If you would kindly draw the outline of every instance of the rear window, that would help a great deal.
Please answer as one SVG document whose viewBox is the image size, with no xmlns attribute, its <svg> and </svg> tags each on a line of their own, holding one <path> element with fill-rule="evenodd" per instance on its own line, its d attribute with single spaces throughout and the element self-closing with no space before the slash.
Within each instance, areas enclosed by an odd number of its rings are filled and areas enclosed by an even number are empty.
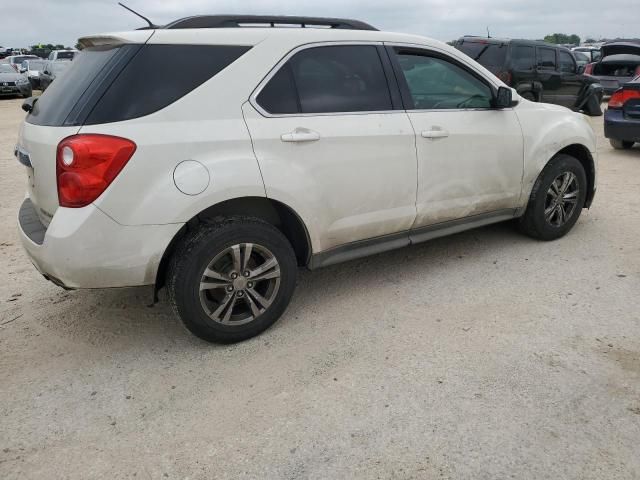
<svg viewBox="0 0 640 480">
<path fill-rule="evenodd" d="M 57 52 L 57 59 L 73 59 L 74 57 L 75 52 L 68 51 L 66 52 Z"/>
<path fill-rule="evenodd" d="M 457 48 L 471 58 L 486 67 L 500 67 L 504 65 L 506 57 L 507 45 L 502 43 L 474 42 L 463 41 L 462 41 L 457 44 Z"/>
<path fill-rule="evenodd" d="M 545 70 L 556 70 L 556 54 L 554 49 L 541 47 L 537 48 L 537 63 L 538 69 Z"/>
<path fill-rule="evenodd" d="M 514 69 L 524 71 L 529 71 L 534 70 L 535 66 L 535 48 L 532 46 L 517 45 L 513 47 L 511 58 L 511 62 Z"/>
<path fill-rule="evenodd" d="M 110 123 L 145 116 L 166 107 L 210 79 L 245 53 L 251 47 L 239 46 L 186 45 L 128 45 L 112 47 L 98 47 L 86 49 L 76 56 L 63 76 L 52 84 L 35 104 L 33 112 L 26 118 L 29 123 L 54 126 Z"/>
</svg>

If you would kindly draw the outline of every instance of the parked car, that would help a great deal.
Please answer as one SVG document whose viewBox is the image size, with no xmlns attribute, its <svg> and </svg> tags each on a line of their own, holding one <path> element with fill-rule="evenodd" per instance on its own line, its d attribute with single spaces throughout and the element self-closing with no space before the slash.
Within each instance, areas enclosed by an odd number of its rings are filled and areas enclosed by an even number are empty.
<svg viewBox="0 0 640 480">
<path fill-rule="evenodd" d="M 30 59 L 23 62 L 20 67 L 19 72 L 26 75 L 33 89 L 40 88 L 40 76 L 44 68 L 46 61 L 41 59 Z"/>
<path fill-rule="evenodd" d="M 73 60 L 75 56 L 79 51 L 70 49 L 72 50 L 66 49 L 68 50 L 54 50 L 50 52 L 47 59 L 51 61 L 64 60 Z"/>
<path fill-rule="evenodd" d="M 70 65 L 70 61 L 64 61 L 59 60 L 55 61 L 50 61 L 46 62 L 40 75 L 40 87 L 42 91 L 45 91 L 51 84 L 55 79 L 61 75 L 67 70 Z"/>
<path fill-rule="evenodd" d="M 635 142 L 640 142 L 640 75 L 629 82 L 625 84 L 613 94 L 609 100 L 608 108 L 605 112 L 605 125 L 604 127 L 605 137 L 609 138 L 611 145 L 617 149 L 628 149 L 632 147 Z"/>
<path fill-rule="evenodd" d="M 1 63 L 8 64 L 13 68 L 15 72 L 19 72 L 20 65 L 26 60 L 33 59 L 39 59 L 39 57 L 32 55 L 12 55 L 2 59 Z"/>
<path fill-rule="evenodd" d="M 640 74 L 640 43 L 632 42 L 612 42 L 603 45 L 601 48 L 602 56 L 600 60 L 595 63 L 588 64 L 584 72 L 591 75 L 603 86 L 605 94 L 610 95 L 614 93 L 620 86 Z"/>
<path fill-rule="evenodd" d="M 594 116 L 602 115 L 601 107 L 602 91 L 594 78 L 583 74 L 570 50 L 565 48 L 539 41 L 487 38 L 464 36 L 454 44 L 457 48 L 492 72 L 506 84 L 514 88 L 521 96 L 530 101 L 558 104 Z"/>
<path fill-rule="evenodd" d="M 601 57 L 600 47 L 580 46 L 582 47 L 575 47 L 571 49 L 574 54 L 579 53 L 586 55 L 589 59 L 589 63 L 598 61 Z"/>
<path fill-rule="evenodd" d="M 64 288 L 92 288 L 146 285 L 168 288 L 168 298 L 185 324 L 194 334 L 209 341 L 232 342 L 255 336 L 282 316 L 294 291 L 298 266 L 314 269 L 492 223 L 516 219 L 522 232 L 545 241 L 560 238 L 572 229 L 583 209 L 590 206 L 596 190 L 596 139 L 587 117 L 562 107 L 525 101 L 478 63 L 444 43 L 412 35 L 381 32 L 359 21 L 297 17 L 193 16 L 160 28 L 82 38 L 83 51 L 41 97 L 27 100 L 22 107 L 29 112 L 20 131 L 15 154 L 28 175 L 28 194 L 19 211 L 20 236 L 30 258 L 44 276 Z M 306 28 L 271 28 L 264 26 L 287 24 Z"/>
<path fill-rule="evenodd" d="M 30 97 L 32 94 L 32 89 L 28 79 L 26 76 L 17 72 L 8 64 L 0 64 L 0 96 L 10 96 L 21 95 L 24 97 Z"/>
<path fill-rule="evenodd" d="M 583 72 L 585 68 L 590 62 L 591 64 L 591 59 L 589 55 L 583 52 L 575 51 L 573 51 L 573 54 L 576 60 L 579 70 L 582 69 Z"/>
</svg>

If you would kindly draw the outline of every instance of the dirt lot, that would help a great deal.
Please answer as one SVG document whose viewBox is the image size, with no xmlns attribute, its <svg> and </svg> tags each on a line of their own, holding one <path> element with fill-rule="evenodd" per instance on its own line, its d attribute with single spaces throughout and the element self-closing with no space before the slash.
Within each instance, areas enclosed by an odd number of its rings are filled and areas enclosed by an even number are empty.
<svg viewBox="0 0 640 480">
<path fill-rule="evenodd" d="M 20 248 L 14 219 L 24 193 L 25 172 L 11 154 L 21 118 L 20 100 L 0 100 L 0 275 L 5 279 L 0 286 L 0 479 L 117 478 L 299 478 L 640 479 L 640 149 L 617 153 L 600 137 L 600 181 L 595 203 L 566 238 L 552 243 L 540 243 L 516 234 L 508 225 L 499 225 L 311 273 L 301 272 L 297 293 L 284 319 L 262 336 L 235 346 L 211 346 L 189 335 L 164 302 L 150 309 L 147 289 L 66 292 L 42 279 Z M 601 136 L 602 117 L 592 120 Z"/>
</svg>

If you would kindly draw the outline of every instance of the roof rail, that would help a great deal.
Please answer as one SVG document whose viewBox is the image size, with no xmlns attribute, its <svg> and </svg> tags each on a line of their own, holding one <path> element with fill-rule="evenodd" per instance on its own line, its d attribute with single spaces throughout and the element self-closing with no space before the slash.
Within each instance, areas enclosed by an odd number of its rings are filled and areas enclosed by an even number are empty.
<svg viewBox="0 0 640 480">
<path fill-rule="evenodd" d="M 235 15 L 198 15 L 177 20 L 166 25 L 161 28 L 168 29 L 216 28 L 259 27 L 269 27 L 284 26 L 315 27 L 356 30 L 377 30 L 376 28 L 364 22 L 353 20 L 336 18 L 289 16 L 269 16 L 247 15 L 243 16 Z"/>
</svg>

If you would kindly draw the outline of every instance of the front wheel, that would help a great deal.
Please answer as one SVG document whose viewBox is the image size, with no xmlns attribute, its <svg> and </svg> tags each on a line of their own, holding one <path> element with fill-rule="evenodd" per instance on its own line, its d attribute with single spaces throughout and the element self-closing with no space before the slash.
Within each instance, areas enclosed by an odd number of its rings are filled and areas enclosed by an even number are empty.
<svg viewBox="0 0 640 480">
<path fill-rule="evenodd" d="M 536 102 L 537 102 L 537 98 L 535 94 L 533 92 L 529 91 L 521 93 L 523 94 L 520 96 L 529 101 Z"/>
<path fill-rule="evenodd" d="M 284 312 L 292 296 L 296 284 L 297 264 L 294 252 L 286 237 L 275 227 L 258 219 L 238 217 L 214 224 L 203 224 L 185 238 L 176 249 L 169 266 L 167 282 L 169 297 L 174 309 L 185 325 L 193 334 L 207 341 L 219 343 L 231 343 L 241 341 L 257 335 L 275 323 Z"/>
<path fill-rule="evenodd" d="M 613 148 L 616 149 L 629 149 L 633 147 L 634 143 L 633 141 L 626 141 L 615 139 L 610 139 L 610 143 Z"/>
<path fill-rule="evenodd" d="M 587 192 L 587 179 L 583 166 L 576 158 L 563 154 L 559 154 L 550 161 L 540 174 L 534 185 L 526 211 L 519 221 L 519 227 L 522 232 L 532 237 L 543 240 L 553 240 L 564 236 L 576 223 L 584 205 Z"/>
</svg>

